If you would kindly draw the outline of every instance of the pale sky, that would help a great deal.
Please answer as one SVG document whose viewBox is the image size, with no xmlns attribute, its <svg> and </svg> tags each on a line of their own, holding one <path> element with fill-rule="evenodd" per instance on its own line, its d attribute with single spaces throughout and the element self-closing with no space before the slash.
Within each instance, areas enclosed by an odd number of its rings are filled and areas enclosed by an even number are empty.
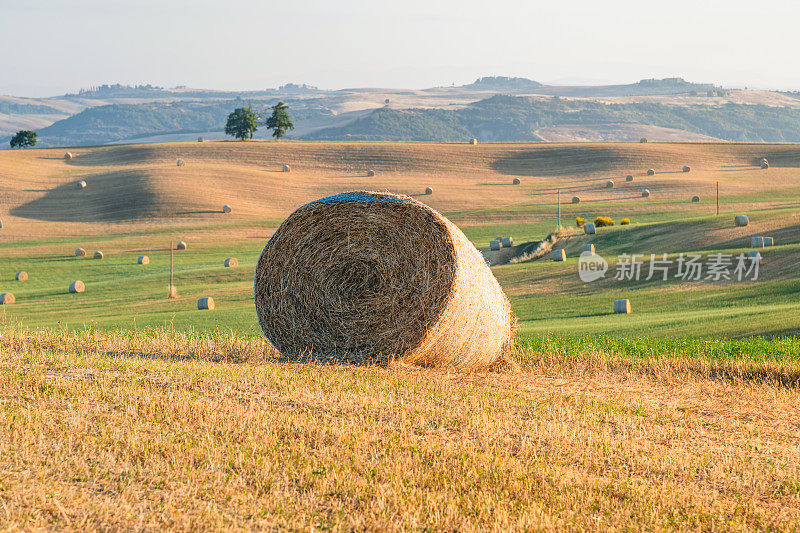
<svg viewBox="0 0 800 533">
<path fill-rule="evenodd" d="M 196 0 L 0 0 L 0 93 L 22 96 L 50 96 L 104 83 L 175 85 L 214 89 L 253 90 L 275 87 L 287 82 L 306 83 L 329 89 L 353 87 L 421 88 L 470 82 L 484 75 L 522 76 L 542 82 L 588 80 L 610 83 L 631 83 L 643 78 L 681 76 L 690 81 L 714 83 L 732 87 L 800 89 L 798 28 L 800 24 L 800 1 L 670 0 L 663 2 L 616 0 L 553 0 L 545 2 L 526 0 L 407 0 L 396 2 L 341 0 L 226 1 Z"/>
</svg>

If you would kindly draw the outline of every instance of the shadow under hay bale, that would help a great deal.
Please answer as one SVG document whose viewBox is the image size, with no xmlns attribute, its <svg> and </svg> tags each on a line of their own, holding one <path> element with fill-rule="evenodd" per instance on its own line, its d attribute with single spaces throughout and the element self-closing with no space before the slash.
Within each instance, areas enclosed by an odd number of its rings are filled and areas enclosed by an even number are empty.
<svg viewBox="0 0 800 533">
<path fill-rule="evenodd" d="M 509 302 L 482 256 L 457 227 L 440 214 L 412 198 L 390 194 L 359 191 L 332 196 L 307 204 L 290 215 L 267 243 L 256 265 L 254 291 L 258 321 L 270 342 L 289 360 L 307 357 L 320 361 L 384 364 L 392 360 L 422 366 L 474 370 L 488 367 L 512 349 L 515 321 Z"/>
</svg>

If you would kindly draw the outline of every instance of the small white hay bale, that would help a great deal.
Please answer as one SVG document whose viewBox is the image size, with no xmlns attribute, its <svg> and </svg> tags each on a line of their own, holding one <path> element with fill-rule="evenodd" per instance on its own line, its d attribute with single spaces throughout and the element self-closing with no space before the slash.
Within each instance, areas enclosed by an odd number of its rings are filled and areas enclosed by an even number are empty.
<svg viewBox="0 0 800 533">
<path fill-rule="evenodd" d="M 104 255 L 102 251 L 95 251 L 92 258 L 100 260 L 104 258 Z"/>
<path fill-rule="evenodd" d="M 285 172 L 291 172 L 291 168 L 290 165 L 286 164 L 284 164 L 282 168 L 282 171 Z"/>
<path fill-rule="evenodd" d="M 642 143 L 647 143 L 648 141 L 648 139 L 644 137 L 642 137 L 639 142 Z"/>
<path fill-rule="evenodd" d="M 649 189 L 644 189 L 641 194 L 641 196 L 645 198 L 649 198 L 651 195 L 651 191 L 650 193 Z"/>
<path fill-rule="evenodd" d="M 69 287 L 69 293 L 82 293 L 85 291 L 85 287 L 83 282 L 79 280 L 75 280 Z"/>
<path fill-rule="evenodd" d="M 184 161 L 182 159 L 178 159 L 176 164 L 177 164 L 178 167 L 180 167 L 184 166 Z"/>
<path fill-rule="evenodd" d="M 696 195 L 694 196 L 692 196 L 691 201 L 692 203 L 696 203 L 700 202 L 700 197 Z"/>
<path fill-rule="evenodd" d="M 238 265 L 238 260 L 235 258 L 226 258 L 224 262 L 224 266 L 227 267 L 237 267 Z"/>
<path fill-rule="evenodd" d="M 746 256 L 750 258 L 755 258 L 759 260 L 761 259 L 761 255 L 759 251 L 755 250 L 751 250 L 753 251 L 747 251 Z"/>
<path fill-rule="evenodd" d="M 491 241 L 490 242 L 490 250 L 496 251 L 501 249 L 501 241 L 497 240 L 493 240 Z"/>
<path fill-rule="evenodd" d="M 425 191 L 425 195 L 431 195 L 433 193 L 433 189 L 430 187 L 426 187 Z"/>
<path fill-rule="evenodd" d="M 608 180 L 606 183 L 606 188 L 613 188 L 614 186 L 614 181 L 612 180 Z"/>
<path fill-rule="evenodd" d="M 0 295 L 0 305 L 7 305 L 15 303 L 15 296 L 11 293 L 3 293 L 1 294 Z"/>
<path fill-rule="evenodd" d="M 571 200 L 572 205 L 573 204 L 577 204 L 580 203 L 581 200 L 580 197 L 576 196 L 573 196 Z"/>
<path fill-rule="evenodd" d="M 691 170 L 690 166 L 686 165 L 682 167 L 682 171 L 685 173 L 687 173 L 691 171 Z"/>
<path fill-rule="evenodd" d="M 82 180 L 78 182 L 77 181 L 76 187 L 79 189 L 83 189 L 87 187 L 87 185 L 86 181 Z"/>
<path fill-rule="evenodd" d="M 760 166 L 761 169 L 768 169 L 769 167 L 769 163 L 765 161 L 761 163 Z"/>
<path fill-rule="evenodd" d="M 202 142 L 200 143 L 204 142 L 204 137 L 201 136 L 197 138 L 197 142 Z"/>
<path fill-rule="evenodd" d="M 591 253 L 593 256 L 595 253 L 595 248 L 594 244 L 591 243 L 587 243 L 582 246 L 581 251 L 582 253 L 587 252 Z"/>
<path fill-rule="evenodd" d="M 75 251 L 75 256 L 80 257 L 86 256 L 86 251 L 82 248 L 77 248 Z"/>
<path fill-rule="evenodd" d="M 552 251 L 552 260 L 558 262 L 567 260 L 566 259 L 566 253 L 564 249 L 558 249 Z"/>
<path fill-rule="evenodd" d="M 753 248 L 759 247 L 759 248 L 764 246 L 764 238 L 759 236 L 753 236 L 755 237 L 751 237 L 751 247 L 755 247 Z"/>
<path fill-rule="evenodd" d="M 138 257 L 137 263 L 141 265 L 146 265 L 150 263 L 150 260 L 148 256 L 144 255 Z"/>
<path fill-rule="evenodd" d="M 176 250 L 185 250 L 187 249 L 187 245 L 186 242 L 183 241 L 179 241 L 176 246 Z"/>
<path fill-rule="evenodd" d="M 197 308 L 200 310 L 214 310 L 215 306 L 214 301 L 212 297 L 204 297 L 197 300 Z"/>
<path fill-rule="evenodd" d="M 474 138 L 472 140 L 471 138 L 470 144 L 472 145 L 476 145 L 478 144 L 478 140 Z"/>
<path fill-rule="evenodd" d="M 749 219 L 747 215 L 737 215 L 734 219 L 734 223 L 736 227 L 743 227 L 749 225 Z"/>
<path fill-rule="evenodd" d="M 508 247 L 512 247 L 513 245 L 513 238 L 509 236 L 510 237 L 504 237 L 501 242 L 502 242 L 502 247 L 506 248 Z"/>
<path fill-rule="evenodd" d="M 513 185 L 519 185 L 521 182 L 519 178 L 515 177 L 512 182 Z"/>
<path fill-rule="evenodd" d="M 28 278 L 28 274 L 24 271 L 20 271 L 15 274 L 15 280 L 20 281 L 26 281 Z"/>
<path fill-rule="evenodd" d="M 374 177 L 375 175 L 375 171 L 373 169 L 369 169 L 367 172 L 367 177 Z"/>
<path fill-rule="evenodd" d="M 70 160 L 73 158 L 73 154 L 69 152 L 66 152 L 64 155 L 64 159 L 66 160 Z"/>
<path fill-rule="evenodd" d="M 626 182 L 630 182 L 634 181 L 634 176 L 629 174 L 630 175 L 626 175 L 625 180 L 626 178 Z"/>
<path fill-rule="evenodd" d="M 222 208 L 222 212 L 225 213 L 231 213 L 232 209 L 229 205 L 224 205 Z"/>
<path fill-rule="evenodd" d="M 596 234 L 596 229 L 594 224 L 592 223 L 587 223 L 583 226 L 585 234 L 590 234 L 588 235 Z"/>
<path fill-rule="evenodd" d="M 654 169 L 651 168 L 647 170 L 647 175 L 650 176 L 655 175 L 655 173 L 656 173 Z"/>
<path fill-rule="evenodd" d="M 774 237 L 762 237 L 763 239 L 763 246 L 767 247 L 768 246 L 773 246 L 774 241 L 773 238 Z"/>
<path fill-rule="evenodd" d="M 630 302 L 627 298 L 622 300 L 615 300 L 613 305 L 613 309 L 614 313 L 619 314 L 631 314 L 631 307 Z"/>
</svg>

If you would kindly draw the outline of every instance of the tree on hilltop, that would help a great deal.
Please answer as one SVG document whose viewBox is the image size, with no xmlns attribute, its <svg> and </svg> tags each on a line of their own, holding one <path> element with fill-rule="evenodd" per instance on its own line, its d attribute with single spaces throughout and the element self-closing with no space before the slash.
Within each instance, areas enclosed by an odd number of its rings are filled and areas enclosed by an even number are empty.
<svg viewBox="0 0 800 533">
<path fill-rule="evenodd" d="M 272 106 L 272 115 L 267 119 L 266 124 L 267 128 L 273 130 L 272 136 L 278 139 L 284 136 L 287 130 L 292 130 L 295 128 L 288 113 L 288 105 L 280 101 L 274 106 Z"/>
<path fill-rule="evenodd" d="M 36 145 L 37 140 L 37 133 L 33 131 L 25 130 L 20 130 L 11 138 L 10 143 L 11 148 L 23 148 Z"/>
<path fill-rule="evenodd" d="M 236 109 L 228 116 L 225 128 L 225 133 L 243 141 L 248 138 L 253 139 L 253 134 L 257 129 L 257 118 L 251 109 L 242 107 Z"/>
</svg>

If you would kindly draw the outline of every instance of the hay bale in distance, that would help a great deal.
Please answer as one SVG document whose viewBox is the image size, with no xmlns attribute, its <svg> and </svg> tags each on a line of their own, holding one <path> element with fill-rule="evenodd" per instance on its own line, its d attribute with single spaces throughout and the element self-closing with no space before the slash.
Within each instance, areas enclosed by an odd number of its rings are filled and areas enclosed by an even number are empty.
<svg viewBox="0 0 800 533">
<path fill-rule="evenodd" d="M 69 152 L 66 152 L 64 155 L 64 159 L 66 160 L 70 160 L 73 158 L 73 154 Z"/>
<path fill-rule="evenodd" d="M 15 303 L 15 296 L 11 293 L 3 293 L 1 294 L 0 295 L 0 305 L 7 305 Z"/>
<path fill-rule="evenodd" d="M 28 274 L 24 271 L 20 271 L 15 274 L 15 280 L 20 281 L 26 281 L 28 278 Z"/>
<path fill-rule="evenodd" d="M 396 358 L 408 364 L 469 370 L 487 367 L 513 347 L 514 318 L 508 301 L 481 254 L 455 225 L 432 209 L 412 198 L 385 193 L 355 191 L 321 199 L 301 207 L 286 219 L 265 246 L 255 269 L 255 304 L 260 326 L 271 343 L 284 355 L 292 358 L 304 353 L 338 360 L 384 363 Z"/>
<path fill-rule="evenodd" d="M 80 257 L 86 256 L 86 251 L 82 248 L 77 248 L 75 251 L 75 256 Z"/>
<path fill-rule="evenodd" d="M 474 138 L 472 140 L 471 138 L 470 144 L 475 145 L 479 144 L 478 143 L 478 140 Z"/>
<path fill-rule="evenodd" d="M 433 189 L 430 187 L 426 187 L 425 191 L 425 195 L 431 195 L 433 193 Z"/>
<path fill-rule="evenodd" d="M 577 204 L 580 203 L 581 200 L 580 197 L 576 196 L 573 196 L 571 200 L 572 205 L 573 204 Z"/>
<path fill-rule="evenodd" d="M 614 186 L 614 181 L 612 180 L 608 180 L 606 183 L 606 188 L 613 188 Z"/>
<path fill-rule="evenodd" d="M 595 253 L 595 248 L 594 244 L 590 243 L 587 243 L 583 245 L 581 249 L 581 253 L 590 252 L 593 256 Z"/>
<path fill-rule="evenodd" d="M 760 260 L 761 256 L 760 252 L 756 250 L 751 250 L 753 251 L 747 251 L 746 256 L 750 258 L 754 258 Z"/>
<path fill-rule="evenodd" d="M 232 209 L 229 205 L 224 205 L 222 208 L 222 213 L 231 213 Z"/>
<path fill-rule="evenodd" d="M 145 255 L 143 255 L 138 257 L 137 263 L 141 265 L 146 265 L 150 263 L 149 257 Z"/>
<path fill-rule="evenodd" d="M 202 136 L 197 138 L 197 142 L 202 142 L 200 143 L 204 142 L 204 136 L 203 138 Z"/>
<path fill-rule="evenodd" d="M 631 307 L 629 299 L 623 299 L 621 300 L 615 300 L 613 305 L 613 309 L 614 313 L 619 314 L 631 314 Z"/>
<path fill-rule="evenodd" d="M 762 237 L 763 241 L 763 246 L 767 247 L 768 246 L 773 246 L 774 241 L 773 237 Z"/>
<path fill-rule="evenodd" d="M 183 241 L 179 241 L 176 246 L 176 250 L 185 250 L 187 249 L 187 245 L 186 242 Z"/>
<path fill-rule="evenodd" d="M 374 177 L 375 175 L 375 171 L 373 169 L 369 169 L 367 172 L 367 177 Z"/>
<path fill-rule="evenodd" d="M 644 137 L 642 137 L 639 142 L 642 143 L 647 143 L 648 141 L 648 139 Z"/>
<path fill-rule="evenodd" d="M 626 175 L 625 180 L 626 178 L 626 182 L 630 182 L 634 181 L 634 176 L 629 174 L 630 175 Z"/>
<path fill-rule="evenodd" d="M 749 223 L 749 219 L 747 215 L 737 215 L 734 219 L 734 223 L 736 227 L 743 227 L 748 225 Z"/>
<path fill-rule="evenodd" d="M 512 182 L 513 185 L 519 185 L 521 182 L 519 178 L 517 177 L 515 177 Z"/>
<path fill-rule="evenodd" d="M 751 238 L 751 247 L 757 248 L 758 247 L 763 247 L 764 245 L 764 238 L 759 236 L 754 236 L 752 237 Z"/>
<path fill-rule="evenodd" d="M 650 189 L 644 189 L 642 192 L 642 197 L 647 198 L 649 198 L 651 194 L 649 190 Z"/>
<path fill-rule="evenodd" d="M 214 301 L 212 297 L 204 297 L 197 300 L 197 308 L 200 310 L 214 310 L 215 306 Z"/>
<path fill-rule="evenodd" d="M 589 235 L 596 234 L 596 228 L 594 224 L 592 223 L 587 223 L 583 225 L 584 231 L 584 233 Z"/>
<path fill-rule="evenodd" d="M 691 201 L 692 203 L 696 203 L 700 202 L 700 197 L 696 195 L 694 196 L 692 196 Z"/>
<path fill-rule="evenodd" d="M 78 183 L 77 181 L 76 187 L 79 189 L 83 189 L 87 187 L 87 185 L 86 181 L 82 180 L 81 179 Z"/>
<path fill-rule="evenodd" d="M 2 229 L 3 225 L 3 223 L 1 219 L 0 221 L 0 229 Z"/>
<path fill-rule="evenodd" d="M 512 247 L 513 245 L 513 238 L 509 236 L 510 237 L 504 237 L 501 242 L 503 247 Z"/>
<path fill-rule="evenodd" d="M 567 260 L 566 259 L 566 253 L 564 249 L 558 249 L 552 251 L 552 260 L 555 261 L 559 262 Z"/>
<path fill-rule="evenodd" d="M 224 266 L 227 267 L 237 267 L 238 265 L 238 260 L 235 258 L 226 258 L 224 262 Z"/>
<path fill-rule="evenodd" d="M 690 172 L 691 168 L 687 165 L 686 165 L 682 167 L 682 171 L 685 173 L 686 173 Z"/>
<path fill-rule="evenodd" d="M 93 258 L 99 260 L 103 259 L 104 257 L 104 255 L 102 251 L 95 251 L 93 255 Z"/>
<path fill-rule="evenodd" d="M 648 176 L 652 176 L 655 175 L 655 170 L 651 168 L 647 170 L 647 174 Z"/>
<path fill-rule="evenodd" d="M 290 165 L 286 164 L 284 164 L 282 168 L 282 171 L 285 172 L 291 172 L 291 168 Z"/>
<path fill-rule="evenodd" d="M 769 163 L 765 161 L 761 163 L 760 166 L 761 169 L 768 169 L 769 167 Z"/>
<path fill-rule="evenodd" d="M 499 240 L 494 240 L 490 241 L 490 250 L 494 251 L 502 249 L 501 248 L 501 241 Z"/>
<path fill-rule="evenodd" d="M 75 280 L 69 287 L 69 293 L 83 293 L 85 289 L 84 283 L 79 280 Z"/>
<path fill-rule="evenodd" d="M 177 164 L 178 167 L 180 167 L 184 166 L 184 161 L 182 159 L 178 159 L 176 164 Z"/>
</svg>

